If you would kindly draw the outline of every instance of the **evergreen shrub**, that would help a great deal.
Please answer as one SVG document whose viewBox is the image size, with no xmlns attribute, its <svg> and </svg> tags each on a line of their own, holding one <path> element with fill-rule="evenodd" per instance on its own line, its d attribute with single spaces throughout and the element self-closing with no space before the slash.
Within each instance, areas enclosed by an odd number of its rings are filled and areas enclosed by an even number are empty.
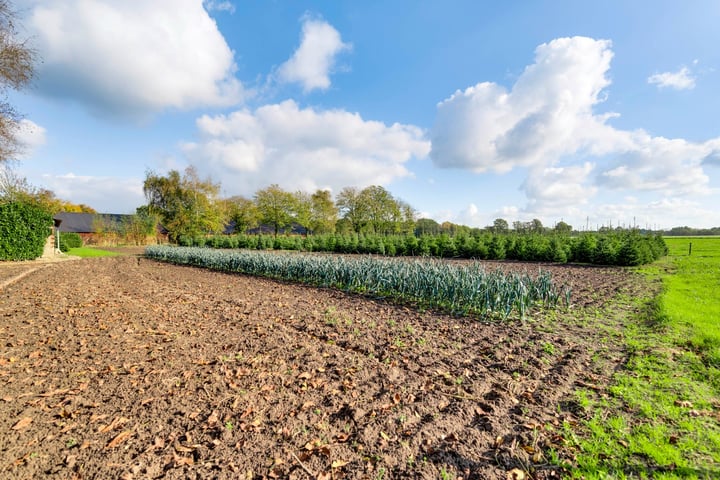
<svg viewBox="0 0 720 480">
<path fill-rule="evenodd" d="M 60 236 L 60 245 L 59 245 L 61 252 L 68 252 L 72 248 L 79 248 L 83 246 L 83 241 L 81 236 L 77 233 L 72 232 L 62 233 L 61 231 Z"/>
<path fill-rule="evenodd" d="M 0 204 L 0 260 L 9 261 L 31 260 L 42 256 L 46 241 L 51 232 L 51 228 L 53 224 L 52 216 L 46 211 L 36 206 L 20 202 L 9 202 Z"/>
</svg>

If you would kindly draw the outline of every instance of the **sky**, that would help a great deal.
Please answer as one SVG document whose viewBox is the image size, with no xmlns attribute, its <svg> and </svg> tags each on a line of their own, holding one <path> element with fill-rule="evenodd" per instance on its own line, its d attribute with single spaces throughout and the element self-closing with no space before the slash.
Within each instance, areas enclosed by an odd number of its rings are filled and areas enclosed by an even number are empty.
<svg viewBox="0 0 720 480">
<path fill-rule="evenodd" d="M 483 228 L 499 217 L 511 222 L 538 219 L 550 227 L 562 220 L 579 230 L 606 225 L 663 228 L 686 225 L 698 228 L 720 226 L 720 3 L 716 0 L 673 1 L 659 0 L 609 1 L 351 0 L 15 0 L 21 23 L 19 30 L 40 55 L 35 79 L 29 88 L 11 95 L 10 102 L 25 116 L 19 136 L 25 147 L 15 169 L 33 185 L 52 190 L 60 198 L 108 213 L 131 213 L 145 202 L 141 185 L 148 171 L 162 174 L 192 166 L 221 185 L 222 196 L 250 196 L 274 183 L 288 191 L 330 189 L 335 195 L 345 187 L 380 185 L 415 208 L 422 217 Z"/>
</svg>

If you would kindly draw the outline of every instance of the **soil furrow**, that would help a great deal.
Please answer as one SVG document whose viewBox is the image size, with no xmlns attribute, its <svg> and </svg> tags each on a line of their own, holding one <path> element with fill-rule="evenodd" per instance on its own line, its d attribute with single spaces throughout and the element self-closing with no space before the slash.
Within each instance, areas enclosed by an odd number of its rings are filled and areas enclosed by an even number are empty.
<svg viewBox="0 0 720 480">
<path fill-rule="evenodd" d="M 440 478 L 442 470 L 467 479 L 505 479 L 512 467 L 534 471 L 534 478 L 550 478 L 545 452 L 561 422 L 574 414 L 561 408 L 570 404 L 578 381 L 584 382 L 595 340 L 592 327 L 544 321 L 538 312 L 525 323 L 491 323 L 415 309 L 331 290 L 162 264 L 140 258 L 116 257 L 59 264 L 21 279 L 0 292 L 0 438 L 0 469 L 4 478 L 279 478 L 338 478 Z M 617 288 L 618 271 L 610 269 L 575 269 L 566 275 L 589 274 L 580 280 Z M 577 301 L 600 307 L 607 291 L 592 299 L 576 292 Z"/>
</svg>

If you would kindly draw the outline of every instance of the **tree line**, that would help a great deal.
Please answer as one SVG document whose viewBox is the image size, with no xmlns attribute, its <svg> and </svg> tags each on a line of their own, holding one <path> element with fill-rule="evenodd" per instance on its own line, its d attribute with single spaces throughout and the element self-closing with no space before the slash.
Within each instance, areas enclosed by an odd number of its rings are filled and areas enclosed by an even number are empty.
<svg viewBox="0 0 720 480">
<path fill-rule="evenodd" d="M 703 229 L 692 228 L 687 226 L 678 226 L 670 229 L 664 232 L 664 235 L 669 236 L 715 236 L 720 235 L 720 227 L 705 228 Z"/>
<path fill-rule="evenodd" d="M 409 204 L 395 197 L 382 186 L 370 186 L 365 188 L 347 187 L 341 190 L 334 199 L 329 190 L 320 189 L 312 193 L 301 191 L 287 191 L 274 184 L 258 191 L 250 198 L 239 196 L 219 198 L 220 185 L 209 178 L 201 178 L 194 167 L 189 167 L 182 173 L 173 169 L 166 175 L 159 175 L 151 171 L 147 172 L 143 187 L 148 204 L 139 209 L 140 213 L 156 215 L 168 234 L 171 241 L 177 243 L 181 237 L 193 237 L 214 233 L 244 233 L 262 226 L 268 229 L 275 236 L 282 233 L 297 232 L 307 234 L 350 233 L 367 233 L 383 235 L 414 233 L 417 213 Z"/>
<path fill-rule="evenodd" d="M 172 170 L 163 176 L 148 170 L 143 186 L 147 204 L 137 210 L 142 216 L 155 215 L 167 231 L 171 242 L 178 243 L 181 237 L 190 238 L 216 233 L 270 233 L 275 236 L 284 233 L 298 233 L 313 235 L 337 233 L 342 234 L 404 235 L 413 234 L 417 236 L 447 234 L 452 236 L 480 231 L 503 234 L 511 232 L 510 225 L 505 219 L 496 219 L 493 224 L 481 229 L 423 218 L 418 219 L 417 211 L 408 203 L 394 196 L 382 186 L 373 185 L 365 188 L 345 187 L 334 198 L 329 190 L 318 189 L 313 193 L 285 190 L 274 184 L 258 191 L 250 198 L 239 196 L 220 198 L 221 185 L 210 178 L 201 178 L 195 168 L 189 167 L 183 172 Z M 571 233 L 573 227 L 562 221 L 551 228 L 545 228 L 539 219 L 528 222 L 512 222 L 512 231 L 516 233 Z"/>
</svg>

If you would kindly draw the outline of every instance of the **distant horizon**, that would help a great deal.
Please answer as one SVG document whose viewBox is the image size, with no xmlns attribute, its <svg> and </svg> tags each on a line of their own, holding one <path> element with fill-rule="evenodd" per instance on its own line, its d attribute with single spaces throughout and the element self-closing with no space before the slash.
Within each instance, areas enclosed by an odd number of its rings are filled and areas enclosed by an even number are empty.
<svg viewBox="0 0 720 480">
<path fill-rule="evenodd" d="M 679 225 L 706 230 L 720 224 L 720 50 L 720 3 L 710 0 L 682 4 L 652 1 L 587 3 L 562 0 L 550 3 L 496 4 L 463 0 L 452 3 L 400 1 L 379 3 L 322 1 L 262 2 L 183 0 L 120 2 L 108 0 L 16 0 L 21 34 L 38 53 L 37 75 L 30 89 L 10 93 L 8 101 L 25 115 L 19 137 L 27 152 L 18 161 L 17 171 L 33 185 L 53 191 L 59 198 L 99 210 L 131 213 L 144 203 L 142 184 L 146 170 L 161 173 L 190 166 L 222 183 L 222 197 L 252 194 L 273 183 L 289 191 L 329 189 L 335 197 L 342 187 L 380 185 L 430 219 L 481 228 L 499 217 L 512 222 L 539 219 L 547 226 L 562 220 L 574 225 L 639 224 L 666 230 Z"/>
<path fill-rule="evenodd" d="M 660 232 L 665 233 L 670 232 L 675 229 L 689 229 L 695 231 L 699 231 L 720 229 L 720 225 L 706 228 L 699 228 L 686 225 L 678 225 L 668 228 L 653 228 L 653 226 L 631 225 L 626 225 L 615 224 L 615 227 L 610 224 L 596 224 L 594 228 L 589 229 L 583 228 L 579 228 L 575 225 L 569 224 L 572 228 L 572 232 L 598 232 L 602 229 L 615 229 L 620 228 L 624 230 L 636 229 L 641 231 Z M 97 211 L 95 213 L 87 212 L 77 212 L 61 211 L 55 213 L 54 216 L 61 214 L 85 214 L 96 215 L 119 216 L 131 216 L 135 213 L 120 213 Z M 424 220 L 432 220 L 441 225 L 446 222 L 451 223 L 456 226 L 474 229 L 486 229 L 492 227 L 492 223 L 484 226 L 475 227 L 467 225 L 454 223 L 448 221 L 440 222 L 435 219 L 424 217 L 418 217 L 415 221 Z M 518 220 L 499 217 L 497 218 L 508 221 L 509 231 L 517 231 L 514 227 L 514 222 Z M 561 220 L 551 225 L 543 223 L 544 228 L 551 230 L 559 223 L 564 220 Z M 714 233 L 709 236 L 714 236 Z"/>
</svg>

